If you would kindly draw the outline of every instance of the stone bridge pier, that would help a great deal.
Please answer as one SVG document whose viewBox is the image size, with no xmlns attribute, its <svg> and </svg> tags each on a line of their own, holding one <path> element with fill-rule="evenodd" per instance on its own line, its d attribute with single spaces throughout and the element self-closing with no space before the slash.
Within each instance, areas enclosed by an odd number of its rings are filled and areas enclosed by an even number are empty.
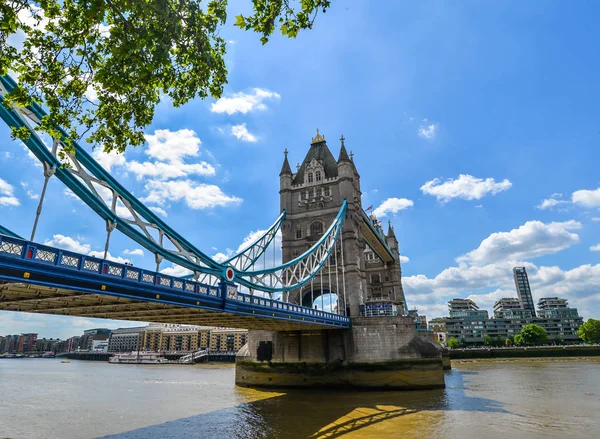
<svg viewBox="0 0 600 439">
<path fill-rule="evenodd" d="M 345 330 L 318 330 L 307 332 L 288 332 L 250 331 L 248 343 L 238 352 L 236 359 L 236 384 L 241 386 L 258 387 L 319 387 L 389 389 L 402 390 L 444 388 L 444 361 L 442 348 L 417 334 L 413 319 L 408 316 L 390 317 L 352 317 L 352 328 Z"/>
</svg>

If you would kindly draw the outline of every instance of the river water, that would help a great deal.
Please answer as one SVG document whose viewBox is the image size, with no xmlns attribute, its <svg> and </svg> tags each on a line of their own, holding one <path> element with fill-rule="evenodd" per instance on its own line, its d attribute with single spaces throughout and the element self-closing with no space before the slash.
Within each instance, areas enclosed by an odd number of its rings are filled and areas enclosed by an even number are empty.
<svg viewBox="0 0 600 439">
<path fill-rule="evenodd" d="M 234 386 L 234 365 L 164 365 L 160 366 L 118 365 L 99 362 L 72 361 L 66 365 L 55 359 L 0 359 L 0 438 L 45 438 L 82 439 L 108 436 L 112 439 L 183 438 L 378 438 L 589 438 L 600 437 L 600 361 L 544 361 L 453 364 L 454 369 L 446 375 L 447 388 L 443 390 L 406 392 L 269 391 L 240 388 Z"/>
</svg>

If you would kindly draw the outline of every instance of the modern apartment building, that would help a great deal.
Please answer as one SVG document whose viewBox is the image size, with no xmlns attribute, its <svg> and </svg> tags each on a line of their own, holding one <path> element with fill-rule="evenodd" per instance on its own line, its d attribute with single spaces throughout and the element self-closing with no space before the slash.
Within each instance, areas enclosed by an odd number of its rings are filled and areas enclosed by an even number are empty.
<svg viewBox="0 0 600 439">
<path fill-rule="evenodd" d="M 548 334 L 550 341 L 562 339 L 565 343 L 576 343 L 579 339 L 577 331 L 583 321 L 575 308 L 552 308 L 540 310 L 539 317 L 533 317 L 530 311 L 522 308 L 513 308 L 514 301 L 505 301 L 506 308 L 496 303 L 494 319 L 481 318 L 478 310 L 463 311 L 460 317 L 449 317 L 445 319 L 446 335 L 449 340 L 452 336 L 466 345 L 483 345 L 483 335 L 488 335 L 497 340 L 502 341 L 519 333 L 524 326 L 532 323 L 545 328 Z"/>
<path fill-rule="evenodd" d="M 531 312 L 532 317 L 536 317 L 535 307 L 527 274 L 525 267 L 513 267 L 513 275 L 518 297 L 520 301 L 522 308 Z"/>
<path fill-rule="evenodd" d="M 486 319 L 488 318 L 488 314 L 487 310 L 480 310 L 476 303 L 470 299 L 464 299 L 456 298 L 449 301 L 448 304 L 449 314 L 450 318 L 469 318 Z"/>
</svg>

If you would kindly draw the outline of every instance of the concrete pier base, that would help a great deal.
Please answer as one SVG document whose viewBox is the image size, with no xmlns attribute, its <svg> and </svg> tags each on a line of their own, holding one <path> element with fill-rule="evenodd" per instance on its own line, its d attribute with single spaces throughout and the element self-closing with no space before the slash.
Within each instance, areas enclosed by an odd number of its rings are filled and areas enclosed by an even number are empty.
<svg viewBox="0 0 600 439">
<path fill-rule="evenodd" d="M 374 389 L 427 389 L 444 387 L 444 367 L 441 348 L 417 334 L 412 318 L 403 316 L 393 317 L 358 317 L 352 319 L 352 328 L 348 330 L 319 330 L 308 332 L 288 332 L 250 331 L 247 344 L 240 350 L 236 358 L 236 385 L 253 387 L 350 387 Z"/>
</svg>

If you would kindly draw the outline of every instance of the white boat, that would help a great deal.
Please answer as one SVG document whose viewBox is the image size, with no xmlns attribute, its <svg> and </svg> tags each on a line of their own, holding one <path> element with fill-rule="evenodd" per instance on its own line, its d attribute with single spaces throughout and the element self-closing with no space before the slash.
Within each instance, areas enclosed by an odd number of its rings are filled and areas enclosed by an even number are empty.
<svg viewBox="0 0 600 439">
<path fill-rule="evenodd" d="M 118 353 L 109 358 L 109 363 L 128 364 L 161 364 L 168 363 L 168 360 L 164 358 L 161 354 L 154 352 L 134 351 L 130 353 Z"/>
</svg>

